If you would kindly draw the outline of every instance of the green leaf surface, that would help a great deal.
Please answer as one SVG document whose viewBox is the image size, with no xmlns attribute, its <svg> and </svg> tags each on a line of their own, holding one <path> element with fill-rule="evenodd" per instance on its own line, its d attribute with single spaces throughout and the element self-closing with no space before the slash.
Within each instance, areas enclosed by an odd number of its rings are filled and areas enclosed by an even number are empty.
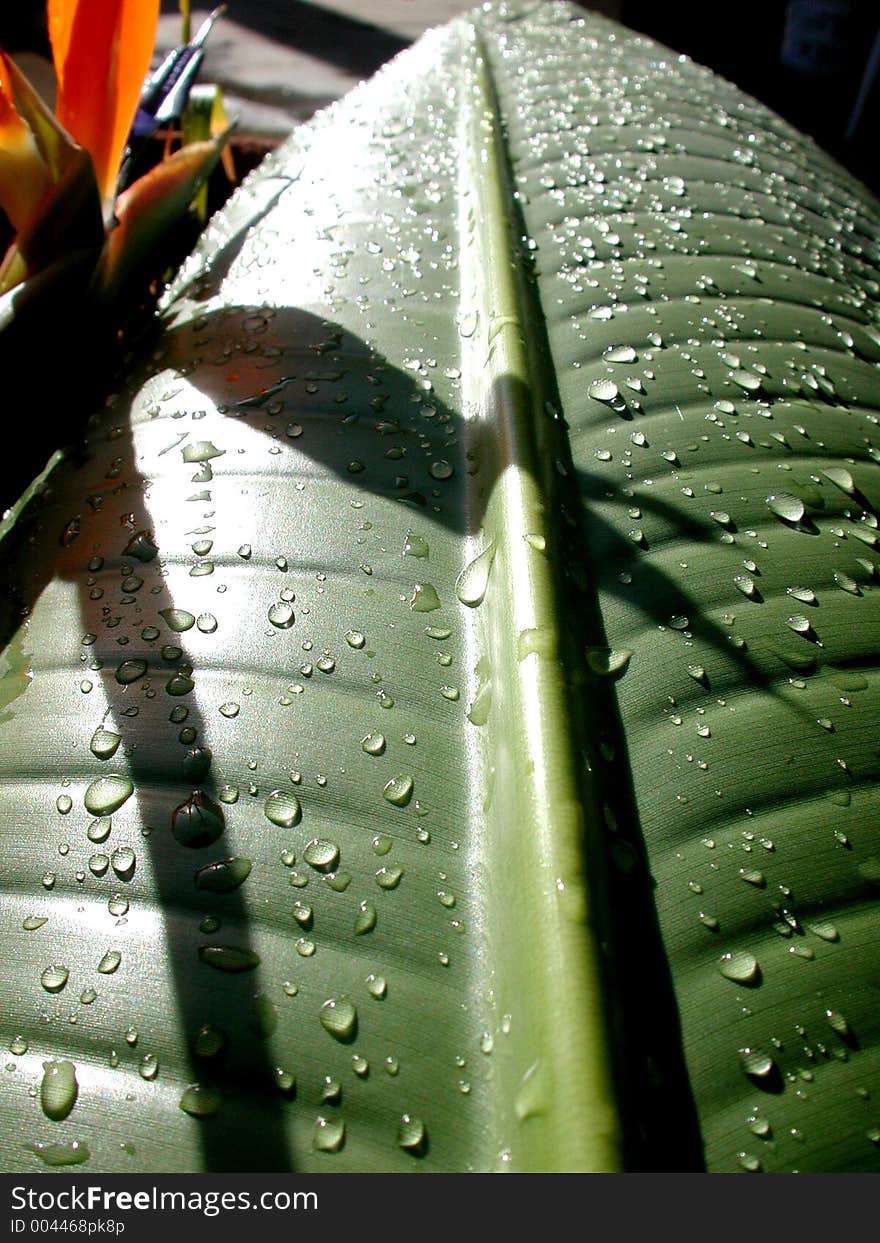
<svg viewBox="0 0 880 1243">
<path fill-rule="evenodd" d="M 877 650 L 877 204 L 802 137 L 707 72 L 568 4 L 489 7 L 429 35 L 278 150 L 214 220 L 166 299 L 160 334 L 131 380 L 90 423 L 82 448 L 56 459 L 3 527 L 2 773 L 5 816 L 3 1023 L 14 1069 L 4 1077 L 0 1162 L 9 1170 L 85 1161 L 87 1170 L 344 1170 L 877 1169 Z"/>
</svg>

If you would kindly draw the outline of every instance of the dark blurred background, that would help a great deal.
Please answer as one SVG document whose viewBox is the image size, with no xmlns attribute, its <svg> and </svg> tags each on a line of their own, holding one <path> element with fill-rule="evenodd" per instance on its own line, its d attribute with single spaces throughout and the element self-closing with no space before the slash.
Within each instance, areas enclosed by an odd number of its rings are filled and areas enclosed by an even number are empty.
<svg viewBox="0 0 880 1243">
<path fill-rule="evenodd" d="M 583 7 L 597 9 L 712 68 L 762 100 L 806 132 L 874 189 L 880 191 L 877 133 L 880 120 L 880 0 L 674 0 L 599 0 Z M 470 8 L 471 0 L 230 0 L 226 15 L 212 33 L 200 80 L 220 82 L 239 124 L 237 142 L 256 156 L 323 105 L 339 96 L 430 27 Z M 9 51 L 47 53 L 43 0 L 5 0 L 0 9 L 0 44 Z M 177 0 L 163 0 L 157 51 L 161 52 L 179 40 L 180 22 Z M 193 29 L 208 12 L 204 6 L 193 13 Z"/>
</svg>

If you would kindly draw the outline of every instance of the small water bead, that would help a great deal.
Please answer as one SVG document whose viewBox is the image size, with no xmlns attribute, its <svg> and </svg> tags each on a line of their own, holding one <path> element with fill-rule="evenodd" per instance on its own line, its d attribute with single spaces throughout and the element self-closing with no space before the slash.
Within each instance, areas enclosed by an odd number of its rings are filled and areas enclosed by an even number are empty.
<svg viewBox="0 0 880 1243">
<path fill-rule="evenodd" d="M 114 894 L 108 901 L 108 912 L 115 917 L 120 918 L 124 917 L 129 912 L 129 902 L 122 894 Z"/>
<path fill-rule="evenodd" d="M 421 1119 L 408 1113 L 404 1113 L 401 1117 L 398 1126 L 397 1142 L 399 1147 L 415 1156 L 421 1155 L 425 1150 L 427 1138 L 426 1128 Z"/>
<path fill-rule="evenodd" d="M 374 756 L 382 755 L 386 748 L 386 739 L 381 733 L 373 732 L 363 738 L 361 744 L 362 750 L 369 755 Z"/>
<path fill-rule="evenodd" d="M 638 361 L 638 356 L 635 350 L 632 346 L 624 345 L 608 346 L 603 352 L 603 358 L 607 361 L 613 363 L 633 363 Z"/>
<path fill-rule="evenodd" d="M 348 999 L 341 997 L 327 999 L 322 1005 L 319 1016 L 322 1025 L 327 1032 L 336 1039 L 343 1042 L 347 1042 L 354 1038 L 357 1031 L 358 1021 L 356 1008 Z"/>
<path fill-rule="evenodd" d="M 414 584 L 413 592 L 409 602 L 411 610 L 415 612 L 426 612 L 433 611 L 441 607 L 441 603 L 435 587 L 431 583 L 419 583 Z"/>
<path fill-rule="evenodd" d="M 365 635 L 360 631 L 354 630 L 350 630 L 345 633 L 345 638 L 348 645 L 354 649 L 359 650 L 365 646 L 366 640 Z"/>
<path fill-rule="evenodd" d="M 828 922 L 822 922 L 818 923 L 812 923 L 807 925 L 808 930 L 814 935 L 827 942 L 834 943 L 840 941 L 840 935 L 838 929 L 832 924 Z"/>
<path fill-rule="evenodd" d="M 42 884 L 45 889 L 49 890 L 53 889 L 57 879 L 56 872 L 48 871 L 42 876 Z"/>
<path fill-rule="evenodd" d="M 862 592 L 856 580 L 849 575 L 843 572 L 835 571 L 832 576 L 835 583 L 840 589 L 852 595 L 861 596 Z"/>
<path fill-rule="evenodd" d="M 303 851 L 303 860 L 316 870 L 326 872 L 332 871 L 339 862 L 340 852 L 338 845 L 331 841 L 315 838 L 308 842 Z"/>
<path fill-rule="evenodd" d="M 40 1102 L 44 1115 L 54 1121 L 61 1121 L 69 1115 L 75 1105 L 78 1094 L 78 1086 L 74 1064 L 68 1060 L 43 1062 L 44 1072 L 40 1089 Z"/>
<path fill-rule="evenodd" d="M 802 603 L 810 605 L 815 605 L 817 601 L 815 594 L 811 589 L 798 586 L 794 586 L 786 589 L 787 594 Z"/>
<path fill-rule="evenodd" d="M 359 904 L 357 913 L 354 924 L 354 931 L 356 935 L 364 935 L 370 932 L 375 928 L 377 920 L 377 913 L 376 908 L 373 903 L 368 900 L 362 900 Z"/>
<path fill-rule="evenodd" d="M 67 984 L 69 977 L 69 969 L 65 966 L 56 964 L 48 967 L 44 970 L 41 976 L 41 984 L 46 991 L 54 994 L 60 992 Z"/>
<path fill-rule="evenodd" d="M 34 931 L 44 926 L 48 921 L 48 917 L 43 917 L 32 915 L 25 918 L 22 923 L 22 929 L 26 931 Z"/>
<path fill-rule="evenodd" d="M 313 1136 L 313 1147 L 317 1152 L 336 1153 L 343 1147 L 345 1140 L 345 1124 L 342 1119 L 317 1116 Z"/>
<path fill-rule="evenodd" d="M 411 556 L 419 558 L 427 558 L 429 555 L 429 546 L 426 540 L 421 536 L 416 534 L 410 530 L 407 533 L 403 548 L 403 555 Z"/>
<path fill-rule="evenodd" d="M 756 982 L 759 976 L 759 965 L 757 959 L 750 953 L 743 951 L 725 953 L 718 961 L 718 970 L 722 976 L 737 983 L 745 984 Z"/>
<path fill-rule="evenodd" d="M 806 636 L 811 632 L 812 628 L 811 622 L 803 615 L 797 613 L 786 618 L 786 624 L 791 630 L 798 634 Z"/>
<path fill-rule="evenodd" d="M 316 945 L 312 940 L 305 938 L 300 938 L 295 942 L 295 947 L 299 955 L 306 958 L 314 956 L 316 949 Z"/>
<path fill-rule="evenodd" d="M 79 998 L 81 1005 L 92 1005 L 98 996 L 97 991 L 93 988 L 86 988 L 81 993 Z"/>
<path fill-rule="evenodd" d="M 738 872 L 740 879 L 749 884 L 759 888 L 765 887 L 766 883 L 766 879 L 763 873 L 756 869 L 751 869 L 741 868 Z"/>
<path fill-rule="evenodd" d="M 271 606 L 268 611 L 268 619 L 272 625 L 279 629 L 288 629 L 294 624 L 295 618 L 294 610 L 289 602 L 284 601 L 281 601 Z"/>
<path fill-rule="evenodd" d="M 741 1150 L 737 1155 L 738 1162 L 745 1171 L 753 1173 L 760 1172 L 762 1168 L 761 1160 L 753 1154 Z"/>
<path fill-rule="evenodd" d="M 47 1167 L 58 1168 L 85 1164 L 91 1158 L 91 1152 L 87 1145 L 80 1141 L 74 1140 L 66 1143 L 52 1143 L 38 1142 L 31 1144 L 25 1144 L 24 1148 L 36 1155 Z"/>
<path fill-rule="evenodd" d="M 238 716 L 240 709 L 240 704 L 234 701 L 228 701 L 219 706 L 220 714 L 229 719 L 233 719 Z"/>
<path fill-rule="evenodd" d="M 366 979 L 366 983 L 368 990 L 373 998 L 379 1000 L 384 999 L 387 994 L 387 982 L 385 977 L 371 973 Z"/>
<path fill-rule="evenodd" d="M 375 874 L 376 883 L 384 890 L 396 889 L 400 883 L 404 874 L 402 868 L 398 866 L 380 868 Z"/>
<path fill-rule="evenodd" d="M 740 1066 L 743 1072 L 748 1078 L 762 1086 L 767 1083 L 774 1077 L 777 1070 L 776 1064 L 771 1056 L 761 1051 L 748 1048 L 740 1049 Z"/>
<path fill-rule="evenodd" d="M 825 1012 L 826 1021 L 832 1030 L 844 1040 L 851 1040 L 853 1035 L 849 1022 L 843 1014 L 828 1008 Z"/>
<path fill-rule="evenodd" d="M 302 928 L 306 929 L 310 928 L 313 922 L 313 910 L 311 906 L 297 899 L 294 903 L 292 913 L 295 920 Z"/>
<path fill-rule="evenodd" d="M 365 1057 L 359 1054 L 355 1054 L 352 1058 L 352 1070 L 359 1078 L 366 1078 L 369 1073 L 369 1062 Z"/>
<path fill-rule="evenodd" d="M 150 1082 L 157 1078 L 159 1071 L 159 1060 L 156 1054 L 148 1053 L 141 1060 L 138 1067 L 138 1071 L 141 1077 L 146 1081 Z"/>
<path fill-rule="evenodd" d="M 218 628 L 218 622 L 216 617 L 212 613 L 206 612 L 199 615 L 197 619 L 197 627 L 199 631 L 205 634 L 212 634 L 216 632 Z"/>
<path fill-rule="evenodd" d="M 121 735 L 100 726 L 94 733 L 90 743 L 90 749 L 97 759 L 103 760 L 111 758 L 116 752 L 121 741 Z"/>
<path fill-rule="evenodd" d="M 122 955 L 120 951 L 116 950 L 110 950 L 104 954 L 97 966 L 97 971 L 102 974 L 113 974 L 118 968 L 122 959 Z"/>
<path fill-rule="evenodd" d="M 300 801 L 292 791 L 277 789 L 268 796 L 264 804 L 264 813 L 270 822 L 280 827 L 289 828 L 300 822 L 302 812 Z"/>
<path fill-rule="evenodd" d="M 687 629 L 690 623 L 688 617 L 684 615 L 674 615 L 669 620 L 669 627 L 674 630 L 679 631 L 683 631 Z"/>
<path fill-rule="evenodd" d="M 429 473 L 434 479 L 441 480 L 446 480 L 452 477 L 454 473 L 454 468 L 452 464 L 444 459 L 439 459 L 432 462 L 429 467 Z"/>
<path fill-rule="evenodd" d="M 338 893 L 345 892 L 351 883 L 352 875 L 345 871 L 338 871 L 323 874 L 323 882 L 332 890 Z"/>
<path fill-rule="evenodd" d="M 184 1091 L 179 1102 L 179 1108 L 189 1116 L 199 1119 L 213 1116 L 219 1111 L 222 1105 L 222 1098 L 219 1092 L 213 1087 L 197 1084 L 191 1084 Z"/>
<path fill-rule="evenodd" d="M 815 959 L 815 953 L 812 948 L 799 944 L 795 944 L 789 947 L 789 953 L 793 956 L 809 961 Z"/>
<path fill-rule="evenodd" d="M 398 807 L 405 807 L 411 800 L 414 788 L 414 783 L 412 777 L 408 775 L 399 775 L 389 780 L 383 788 L 383 796 L 389 802 Z"/>
<path fill-rule="evenodd" d="M 193 1048 L 196 1056 L 204 1060 L 216 1058 L 224 1052 L 228 1044 L 228 1037 L 222 1029 L 210 1024 L 204 1024 L 199 1030 L 193 1043 Z"/>
<path fill-rule="evenodd" d="M 62 815 L 67 815 L 71 810 L 73 805 L 71 797 L 68 795 L 59 795 L 55 802 L 56 810 Z"/>
</svg>

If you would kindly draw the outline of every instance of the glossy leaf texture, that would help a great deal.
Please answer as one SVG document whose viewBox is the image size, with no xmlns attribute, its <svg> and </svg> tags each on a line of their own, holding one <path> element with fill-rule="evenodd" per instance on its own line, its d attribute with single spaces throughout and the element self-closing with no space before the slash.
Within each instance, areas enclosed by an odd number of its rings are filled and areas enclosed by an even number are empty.
<svg viewBox="0 0 880 1243">
<path fill-rule="evenodd" d="M 490 6 L 431 34 L 288 141 L 216 217 L 167 297 L 159 335 L 137 371 L 8 517 L 0 550 L 6 580 L 2 698 L 5 868 L 3 1016 L 12 1069 L 4 1076 L 3 1168 L 351 1170 L 877 1169 L 877 639 L 877 204 L 804 139 L 708 72 L 569 4 Z"/>
</svg>

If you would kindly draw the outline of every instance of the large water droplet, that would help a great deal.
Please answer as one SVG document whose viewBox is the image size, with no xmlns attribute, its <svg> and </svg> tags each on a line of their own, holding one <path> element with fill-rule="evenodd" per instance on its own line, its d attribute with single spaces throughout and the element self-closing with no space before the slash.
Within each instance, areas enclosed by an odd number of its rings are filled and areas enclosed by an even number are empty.
<svg viewBox="0 0 880 1243">
<path fill-rule="evenodd" d="M 294 610 L 291 604 L 286 601 L 281 601 L 271 606 L 268 611 L 268 619 L 272 625 L 279 629 L 286 629 L 291 627 L 295 620 Z"/>
<path fill-rule="evenodd" d="M 325 1030 L 339 1041 L 347 1042 L 353 1039 L 357 1031 L 357 1012 L 355 1006 L 344 997 L 329 999 L 323 1003 L 320 1013 L 320 1021 Z"/>
<path fill-rule="evenodd" d="M 40 1091 L 40 1100 L 43 1111 L 47 1117 L 55 1121 L 63 1120 L 70 1114 L 76 1102 L 78 1090 L 74 1064 L 68 1060 L 43 1062 L 44 1071 Z"/>
<path fill-rule="evenodd" d="M 307 843 L 303 851 L 303 858 L 309 865 L 317 870 L 327 872 L 332 871 L 339 861 L 340 853 L 338 846 L 334 842 L 318 839 L 313 839 Z"/>
<path fill-rule="evenodd" d="M 172 832 L 176 840 L 182 845 L 192 848 L 199 848 L 212 844 L 222 835 L 225 827 L 223 813 L 219 805 L 214 803 L 203 791 L 194 790 L 189 797 L 172 812 Z"/>
<path fill-rule="evenodd" d="M 759 965 L 757 959 L 750 953 L 743 951 L 725 953 L 719 960 L 718 969 L 724 977 L 738 983 L 745 984 L 757 982 L 759 975 Z"/>
<path fill-rule="evenodd" d="M 399 775 L 388 781 L 383 788 L 383 795 L 388 802 L 400 807 L 404 807 L 409 803 L 413 793 L 414 785 L 412 777 L 407 775 Z"/>
<path fill-rule="evenodd" d="M 229 893 L 238 888 L 248 877 L 252 869 L 252 860 L 241 857 L 235 857 L 205 865 L 198 869 L 195 875 L 195 885 L 200 890 L 215 893 Z"/>
<path fill-rule="evenodd" d="M 134 785 L 128 777 L 116 774 L 111 774 L 94 780 L 87 789 L 84 798 L 85 809 L 91 814 L 98 817 L 109 816 L 124 804 L 134 792 Z"/>
<path fill-rule="evenodd" d="M 429 583 L 416 583 L 410 601 L 411 610 L 417 612 L 427 612 L 435 610 L 441 607 L 440 600 L 435 587 Z"/>
<path fill-rule="evenodd" d="M 148 667 L 147 660 L 137 658 L 123 661 L 117 668 L 115 674 L 116 681 L 122 685 L 128 685 L 138 680 L 146 674 Z"/>
<path fill-rule="evenodd" d="M 377 913 L 374 904 L 368 900 L 362 900 L 359 904 L 357 913 L 354 924 L 354 931 L 356 935 L 365 935 L 375 928 L 377 920 Z"/>
<path fill-rule="evenodd" d="M 766 503 L 773 513 L 787 523 L 796 524 L 803 519 L 805 511 L 804 503 L 797 497 L 786 493 L 772 494 L 766 498 Z"/>
<path fill-rule="evenodd" d="M 427 1132 L 424 1124 L 421 1119 L 413 1115 L 404 1112 L 399 1122 L 397 1140 L 399 1147 L 413 1155 L 419 1155 L 425 1151 L 427 1137 Z"/>
<path fill-rule="evenodd" d="M 384 751 L 386 747 L 386 739 L 381 733 L 373 732 L 363 738 L 361 743 L 362 749 L 365 753 L 374 756 L 381 755 Z"/>
<path fill-rule="evenodd" d="M 222 972 L 235 974 L 253 970 L 260 964 L 260 956 L 254 951 L 248 948 L 219 945 L 201 945 L 198 951 L 199 957 L 202 962 Z"/>
<path fill-rule="evenodd" d="M 298 797 L 291 791 L 279 789 L 272 792 L 264 802 L 264 813 L 269 821 L 277 826 L 287 828 L 296 825 L 301 818 L 301 807 Z"/>
<path fill-rule="evenodd" d="M 190 1116 L 198 1119 L 205 1118 L 215 1115 L 222 1106 L 222 1098 L 219 1092 L 213 1087 L 197 1084 L 192 1084 L 185 1089 L 179 1101 L 179 1108 Z"/>
<path fill-rule="evenodd" d="M 320 1116 L 316 1119 L 313 1137 L 313 1146 L 316 1151 L 322 1152 L 335 1153 L 343 1147 L 345 1140 L 345 1124 L 343 1119 Z"/>
<path fill-rule="evenodd" d="M 457 578 L 455 586 L 456 594 L 460 602 L 469 607 L 477 607 L 484 599 L 496 550 L 495 542 L 491 541 L 486 548 L 463 569 Z"/>
<path fill-rule="evenodd" d="M 91 740 L 90 747 L 91 751 L 98 759 L 103 760 L 111 758 L 117 750 L 121 741 L 121 735 L 100 726 L 95 732 Z"/>
<path fill-rule="evenodd" d="M 55 993 L 59 992 L 64 988 L 68 981 L 69 977 L 69 969 L 65 966 L 56 964 L 48 967 L 44 970 L 41 976 L 41 983 L 46 992 Z"/>
<path fill-rule="evenodd" d="M 167 608 L 159 611 L 169 628 L 176 633 L 182 633 L 192 628 L 195 623 L 195 616 L 191 613 L 185 610 L 174 608 Z"/>
</svg>

